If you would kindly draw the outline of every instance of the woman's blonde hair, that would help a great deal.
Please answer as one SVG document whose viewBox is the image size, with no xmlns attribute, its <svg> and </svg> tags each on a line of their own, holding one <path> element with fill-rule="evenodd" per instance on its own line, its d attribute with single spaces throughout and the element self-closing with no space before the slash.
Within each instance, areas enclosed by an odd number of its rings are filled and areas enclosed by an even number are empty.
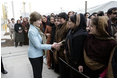
<svg viewBox="0 0 118 79">
<path fill-rule="evenodd" d="M 100 35 L 105 37 L 109 36 L 108 32 L 106 30 L 108 27 L 108 18 L 105 16 L 99 16 L 97 17 L 92 19 L 92 24 L 95 25 L 97 30 Z"/>
<path fill-rule="evenodd" d="M 42 18 L 40 14 L 37 12 L 32 12 L 30 15 L 30 24 L 34 24 L 32 23 L 34 22 L 41 19 Z"/>
</svg>

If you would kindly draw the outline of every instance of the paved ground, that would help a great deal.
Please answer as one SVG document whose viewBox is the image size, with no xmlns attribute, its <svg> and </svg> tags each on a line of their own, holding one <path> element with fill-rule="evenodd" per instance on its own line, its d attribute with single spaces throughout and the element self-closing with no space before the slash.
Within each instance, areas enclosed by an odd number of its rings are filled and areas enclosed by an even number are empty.
<svg viewBox="0 0 118 79">
<path fill-rule="evenodd" d="M 2 46 L 1 49 L 1 54 L 3 58 L 3 63 L 5 67 L 5 68 L 8 72 L 8 74 L 1 74 L 1 78 L 33 78 L 32 68 L 31 67 L 30 63 L 28 59 L 27 52 L 28 46 L 24 46 L 20 47 L 20 46 L 16 48 L 17 47 L 11 46 Z M 57 78 L 58 74 L 53 71 L 52 69 L 48 69 L 46 64 L 44 62 L 43 67 L 43 78 Z M 3 36 L 2 35 L 2 39 L 10 39 L 10 38 L 9 36 L 5 36 L 8 38 L 6 38 Z M 3 43 L 7 41 L 3 40 L 0 42 Z"/>
</svg>

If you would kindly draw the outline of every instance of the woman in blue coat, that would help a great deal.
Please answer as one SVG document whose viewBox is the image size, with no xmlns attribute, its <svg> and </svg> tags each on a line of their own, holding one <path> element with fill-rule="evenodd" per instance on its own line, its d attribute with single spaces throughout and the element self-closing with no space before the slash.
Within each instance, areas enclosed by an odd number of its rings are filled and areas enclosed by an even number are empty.
<svg viewBox="0 0 118 79">
<path fill-rule="evenodd" d="M 51 50 L 53 48 L 59 49 L 59 44 L 55 43 L 51 45 L 52 44 L 43 44 L 45 40 L 45 35 L 41 32 L 40 27 L 41 23 L 42 23 L 41 19 L 41 15 L 39 13 L 35 12 L 33 12 L 32 14 L 31 12 L 30 19 L 30 26 L 28 34 L 29 40 L 29 41 L 28 56 L 33 69 L 33 72 L 34 78 L 41 78 L 42 77 L 42 73 L 43 59 L 43 50 Z"/>
</svg>

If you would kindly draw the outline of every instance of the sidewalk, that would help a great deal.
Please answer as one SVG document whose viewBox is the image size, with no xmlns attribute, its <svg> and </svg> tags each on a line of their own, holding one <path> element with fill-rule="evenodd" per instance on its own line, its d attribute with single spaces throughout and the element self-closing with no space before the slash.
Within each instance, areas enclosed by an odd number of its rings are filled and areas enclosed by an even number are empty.
<svg viewBox="0 0 118 79">
<path fill-rule="evenodd" d="M 1 55 L 3 59 L 3 63 L 5 68 L 8 72 L 8 74 L 1 74 L 1 78 L 33 78 L 33 74 L 30 62 L 29 61 L 27 54 L 28 46 L 25 45 L 25 46 L 20 47 L 19 45 L 17 48 L 13 46 L 7 47 L 1 47 Z M 48 69 L 46 64 L 44 62 L 43 66 L 43 70 L 42 74 L 43 72 L 42 77 L 45 78 L 57 78 L 59 75 L 55 73 L 52 69 Z M 10 37 L 9 38 L 10 40 Z"/>
</svg>

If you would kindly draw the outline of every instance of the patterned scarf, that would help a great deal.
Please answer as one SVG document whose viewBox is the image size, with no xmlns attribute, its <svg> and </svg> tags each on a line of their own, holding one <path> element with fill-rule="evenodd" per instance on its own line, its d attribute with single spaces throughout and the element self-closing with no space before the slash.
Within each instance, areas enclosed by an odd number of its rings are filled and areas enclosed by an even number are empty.
<svg viewBox="0 0 118 79">
<path fill-rule="evenodd" d="M 42 44 L 46 44 L 47 40 L 45 34 L 39 29 L 41 28 L 39 28 L 35 26 L 35 27 L 39 32 L 42 38 Z M 43 55 L 46 55 L 47 51 L 45 50 L 43 50 Z"/>
<path fill-rule="evenodd" d="M 47 40 L 45 34 L 39 29 L 41 28 L 39 28 L 35 26 L 35 27 L 39 32 L 42 38 L 42 43 L 45 44 L 46 44 Z"/>
</svg>

